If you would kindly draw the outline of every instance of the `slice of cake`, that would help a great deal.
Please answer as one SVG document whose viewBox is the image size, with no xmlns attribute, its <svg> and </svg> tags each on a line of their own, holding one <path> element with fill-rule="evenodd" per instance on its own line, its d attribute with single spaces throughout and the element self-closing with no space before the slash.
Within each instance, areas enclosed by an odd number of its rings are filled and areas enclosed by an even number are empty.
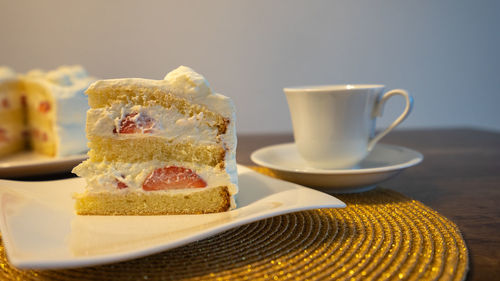
<svg viewBox="0 0 500 281">
<path fill-rule="evenodd" d="M 87 150 L 85 134 L 85 115 L 88 108 L 88 102 L 84 92 L 96 79 L 88 76 L 87 72 L 80 66 L 62 66 L 55 70 L 47 72 L 36 70 L 31 71 L 22 77 L 26 99 L 27 116 L 31 148 L 37 152 L 51 157 L 85 153 Z"/>
<path fill-rule="evenodd" d="M 92 84 L 87 91 L 91 108 L 87 113 L 87 125 L 86 130 L 89 141 L 89 158 L 72 171 L 85 178 L 88 184 L 84 193 L 75 195 L 76 203 L 76 212 L 81 215 L 150 215 L 173 214 L 197 214 L 227 211 L 235 207 L 234 195 L 238 192 L 235 153 L 236 147 L 235 112 L 232 100 L 220 94 L 213 93 L 204 77 L 187 67 L 182 66 L 167 74 L 164 80 L 150 80 L 137 78 L 104 80 Z"/>
<path fill-rule="evenodd" d="M 22 84 L 18 78 L 18 75 L 11 69 L 7 67 L 0 67 L 0 157 L 15 153 L 25 149 L 26 145 L 25 114 L 23 103 L 22 88 Z"/>
<path fill-rule="evenodd" d="M 24 75 L 17 74 L 9 68 L 0 66 L 0 157 L 9 155 L 27 149 L 31 149 L 38 153 L 53 157 L 85 153 L 88 149 L 86 144 L 85 131 L 85 114 L 89 107 L 87 99 L 84 92 L 91 83 L 97 79 L 88 76 L 85 70 L 80 66 L 64 66 L 52 71 L 46 72 L 39 70 L 33 70 Z"/>
</svg>

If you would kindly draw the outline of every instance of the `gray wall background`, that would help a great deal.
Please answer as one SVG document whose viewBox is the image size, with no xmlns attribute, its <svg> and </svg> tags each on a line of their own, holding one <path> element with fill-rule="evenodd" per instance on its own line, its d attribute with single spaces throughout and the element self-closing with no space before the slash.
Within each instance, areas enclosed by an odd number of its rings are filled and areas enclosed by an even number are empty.
<svg viewBox="0 0 500 281">
<path fill-rule="evenodd" d="M 500 131 L 500 1 L 431 0 L 417 1 L 384 0 L 380 1 L 263 0 L 249 1 L 202 0 L 182 1 L 55 1 L 0 0 L 0 64 L 8 65 L 21 73 L 33 68 L 51 69 L 63 64 L 82 64 L 92 75 L 103 78 L 138 77 L 161 79 L 167 72 L 181 64 L 189 66 L 204 75 L 216 91 L 232 97 L 237 107 L 238 133 L 290 132 L 292 127 L 282 87 L 313 84 L 372 83 L 386 84 L 390 88 L 406 88 L 415 98 L 414 112 L 399 128 L 460 127 L 476 127 Z M 383 128 L 402 111 L 403 101 L 396 98 L 387 104 L 383 117 L 377 124 Z"/>
</svg>

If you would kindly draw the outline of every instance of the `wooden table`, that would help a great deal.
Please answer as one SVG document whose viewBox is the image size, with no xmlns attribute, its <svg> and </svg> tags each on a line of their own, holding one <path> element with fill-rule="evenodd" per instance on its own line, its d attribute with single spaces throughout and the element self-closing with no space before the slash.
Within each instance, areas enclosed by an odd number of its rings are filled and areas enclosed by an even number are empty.
<svg viewBox="0 0 500 281">
<path fill-rule="evenodd" d="M 397 191 L 422 202 L 439 212 L 456 223 L 460 229 L 469 249 L 470 267 L 467 280 L 500 280 L 500 133 L 471 129 L 449 129 L 445 130 L 403 130 L 390 133 L 382 142 L 399 145 L 414 149 L 424 154 L 424 161 L 419 165 L 409 169 L 380 185 Z M 254 150 L 269 145 L 293 141 L 293 136 L 288 133 L 278 135 L 240 135 L 238 141 L 237 162 L 246 165 L 256 165 L 250 161 L 250 155 Z"/>
</svg>

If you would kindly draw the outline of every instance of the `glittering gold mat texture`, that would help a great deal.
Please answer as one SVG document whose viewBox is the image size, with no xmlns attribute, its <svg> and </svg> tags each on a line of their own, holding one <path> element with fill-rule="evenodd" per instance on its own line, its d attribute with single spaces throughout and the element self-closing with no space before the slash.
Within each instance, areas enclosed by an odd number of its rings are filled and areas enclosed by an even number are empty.
<svg viewBox="0 0 500 281">
<path fill-rule="evenodd" d="M 292 213 L 260 221 L 232 229 L 215 236 L 155 255 L 130 261 L 94 267 L 62 270 L 19 270 L 8 264 L 3 245 L 0 249 L 0 280 L 280 280 L 464 280 L 468 269 L 468 257 L 466 245 L 456 225 L 435 211 L 394 191 L 380 188 L 363 193 L 335 195 L 347 204 L 346 209 L 322 209 Z M 261 173 L 269 174 L 268 170 L 261 168 L 253 168 Z"/>
</svg>

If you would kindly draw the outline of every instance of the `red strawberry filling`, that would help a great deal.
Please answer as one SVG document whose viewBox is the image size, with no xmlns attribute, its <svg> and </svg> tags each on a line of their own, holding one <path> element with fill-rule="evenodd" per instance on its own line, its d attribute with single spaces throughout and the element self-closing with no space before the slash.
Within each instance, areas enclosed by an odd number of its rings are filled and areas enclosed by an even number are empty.
<svg viewBox="0 0 500 281">
<path fill-rule="evenodd" d="M 196 188 L 202 188 L 207 186 L 207 183 L 198 175 L 190 169 L 182 167 L 174 166 L 169 166 L 161 168 L 155 169 L 146 179 L 143 184 L 142 188 L 146 191 L 165 190 L 173 189 Z"/>
<path fill-rule="evenodd" d="M 22 137 L 26 139 L 27 138 L 31 135 L 30 134 L 29 130 L 23 130 L 22 133 Z"/>
<path fill-rule="evenodd" d="M 115 183 L 117 188 L 120 189 L 128 188 L 128 185 L 122 181 L 117 178 L 115 178 Z M 122 173 L 121 177 L 123 178 L 125 177 Z"/>
<path fill-rule="evenodd" d="M 24 107 L 26 107 L 27 103 L 25 94 L 23 92 L 23 95 L 21 95 L 21 105 Z"/>
<path fill-rule="evenodd" d="M 144 114 L 140 114 L 136 112 L 127 114 L 121 121 L 119 128 L 114 128 L 113 133 L 127 134 L 146 133 L 152 133 L 155 125 L 155 120 Z"/>
<path fill-rule="evenodd" d="M 7 108 L 11 107 L 10 106 L 10 103 L 8 99 L 7 98 L 3 98 L 2 101 L 2 107 Z"/>
<path fill-rule="evenodd" d="M 43 101 L 39 103 L 38 110 L 43 113 L 48 113 L 46 112 L 50 111 L 51 107 L 50 103 L 47 101 Z"/>
<path fill-rule="evenodd" d="M 116 185 L 118 189 L 121 189 L 128 188 L 127 184 L 118 180 L 116 180 Z"/>
<path fill-rule="evenodd" d="M 40 130 L 37 128 L 32 128 L 31 131 L 31 136 L 35 139 L 39 141 L 43 141 L 44 142 L 48 141 L 49 137 L 48 133 L 44 131 Z M 29 135 L 29 132 L 23 132 L 23 134 L 25 134 Z"/>
<path fill-rule="evenodd" d="M 7 135 L 7 131 L 5 130 L 6 129 L 0 128 L 0 142 L 5 142 L 9 141 L 9 139 Z"/>
</svg>

